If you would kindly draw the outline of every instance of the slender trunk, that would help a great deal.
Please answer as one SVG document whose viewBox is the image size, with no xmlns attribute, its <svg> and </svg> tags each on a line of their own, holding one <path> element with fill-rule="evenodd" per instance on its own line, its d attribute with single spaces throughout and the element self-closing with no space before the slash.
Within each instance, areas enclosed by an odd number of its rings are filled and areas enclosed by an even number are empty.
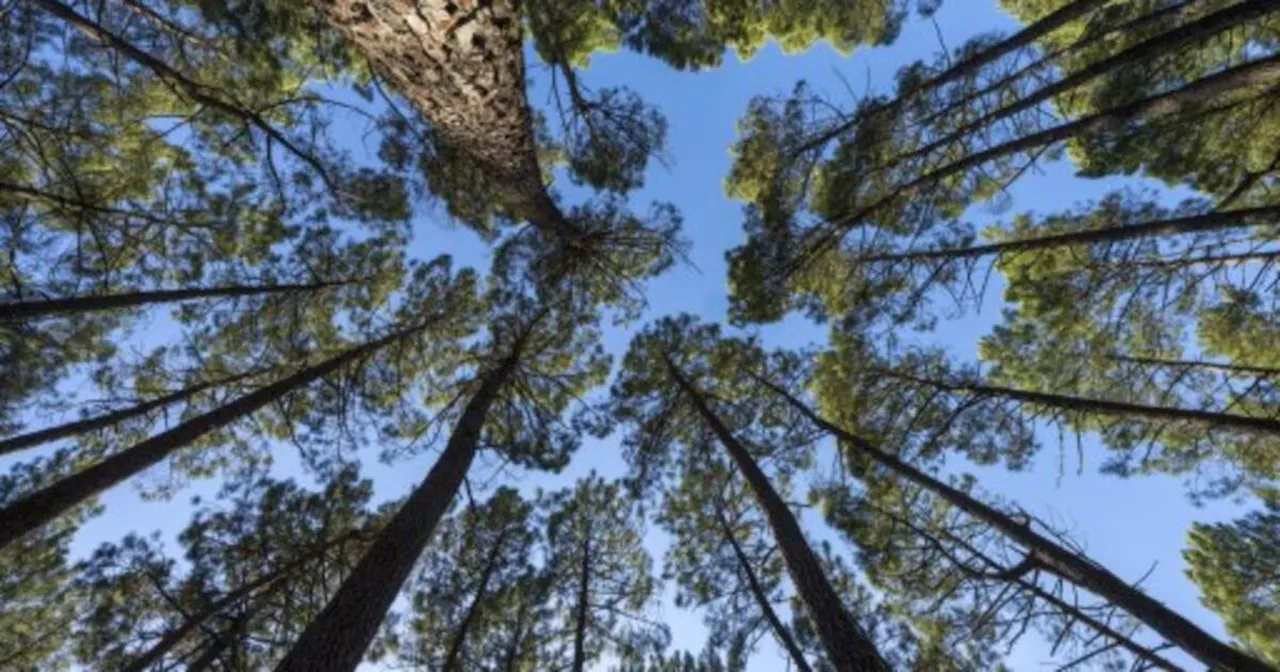
<svg viewBox="0 0 1280 672">
<path fill-rule="evenodd" d="M 1115 36 L 1144 30 L 1148 25 L 1167 20 L 1178 20 L 1196 6 L 1202 0 L 1185 0 L 1179 4 L 1169 6 L 1154 12 L 1136 17 L 1125 23 L 1089 34 L 1080 40 L 1043 56 L 992 83 L 949 103 L 943 108 L 930 114 L 918 123 L 922 126 L 926 126 L 996 92 L 1021 79 L 1033 71 L 1052 65 L 1056 60 L 1075 54 L 1088 47 Z"/>
<path fill-rule="evenodd" d="M 375 70 L 400 92 L 448 143 L 480 163 L 502 206 L 515 217 L 563 235 L 575 236 L 575 230 L 546 191 L 539 166 L 531 112 L 527 101 L 521 9 L 513 0 L 491 0 L 483 2 L 457 2 L 442 0 L 311 0 L 328 21 L 368 59 Z"/>
<path fill-rule="evenodd" d="M 211 668 L 228 649 L 239 640 L 242 640 L 247 631 L 249 622 L 255 614 L 256 607 L 237 617 L 233 621 L 226 630 L 215 635 L 215 639 L 206 649 L 191 665 L 186 668 L 186 672 L 203 672 Z M 234 662 L 229 665 L 224 662 L 224 669 L 232 670 L 240 668 Z"/>
<path fill-rule="evenodd" d="M 1220 641 L 1171 609 L 1132 586 L 1089 558 L 1075 553 L 1036 532 L 1029 526 L 923 472 L 866 440 L 827 421 L 783 388 L 756 375 L 757 380 L 783 398 L 816 425 L 844 441 L 863 455 L 902 478 L 934 494 L 999 531 L 1028 550 L 1031 558 L 1037 565 L 1099 596 L 1122 609 L 1195 658 L 1216 670 L 1235 672 L 1268 672 L 1269 668 L 1260 662 Z"/>
<path fill-rule="evenodd" d="M 1210 254 L 1192 257 L 1177 257 L 1167 258 L 1126 260 L 1114 262 L 1103 262 L 1090 265 L 1094 267 L 1100 266 L 1172 269 L 1211 266 L 1235 268 L 1254 263 L 1271 263 L 1280 258 L 1280 249 L 1269 251 L 1248 252 L 1228 254 Z"/>
<path fill-rule="evenodd" d="M 181 625 L 167 633 L 153 646 L 126 666 L 119 672 L 142 672 L 169 653 L 172 648 L 197 628 L 203 626 L 209 619 L 246 599 L 252 594 L 263 588 L 274 589 L 284 579 L 335 546 L 362 535 L 362 531 L 354 530 L 329 540 L 277 569 L 226 594 L 185 619 Z"/>
<path fill-rule="evenodd" d="M 965 157 L 922 175 L 894 189 L 888 194 L 849 214 L 827 222 L 827 228 L 814 243 L 819 247 L 837 241 L 860 221 L 896 199 L 907 196 L 967 170 L 1004 156 L 1043 147 L 1084 134 L 1108 130 L 1127 123 L 1151 120 L 1180 113 L 1187 107 L 1237 89 L 1258 87 L 1273 83 L 1280 78 L 1280 55 L 1274 55 L 1236 66 L 1197 80 L 1177 90 L 1136 101 L 1004 143 Z"/>
<path fill-rule="evenodd" d="M 1039 89 L 1007 105 L 965 124 L 955 131 L 921 148 L 895 158 L 891 165 L 928 155 L 961 140 L 992 124 L 1032 108 L 1060 94 L 1066 93 L 1108 73 L 1128 65 L 1157 57 L 1263 16 L 1280 8 L 1276 0 L 1247 0 L 1134 45 L 1112 56 L 1092 64 L 1051 85 Z"/>
<path fill-rule="evenodd" d="M 755 599 L 764 617 L 778 641 L 787 652 L 799 672 L 813 672 L 790 632 L 782 622 L 773 607 L 748 558 L 737 541 L 734 532 L 717 504 L 716 516 L 724 535 L 730 545 L 741 570 L 747 581 L 749 590 Z"/>
<path fill-rule="evenodd" d="M 1207 426 L 1268 433 L 1280 435 L 1280 420 L 1275 419 L 1199 410 L 1160 406 L 1153 406 L 1054 394 L 974 383 L 949 382 L 918 377 L 888 369 L 874 368 L 876 374 L 900 380 L 948 391 L 963 391 L 988 396 L 1000 397 L 1068 411 L 1084 411 L 1105 415 L 1143 418 L 1152 420 L 1189 422 Z"/>
<path fill-rule="evenodd" d="M 521 599 L 514 622 L 512 639 L 505 653 L 502 669 L 506 672 L 517 672 L 523 640 L 524 630 L 528 616 L 528 604 L 526 599 Z"/>
<path fill-rule="evenodd" d="M 931 531 L 922 528 L 910 519 L 875 506 L 876 513 L 906 527 L 927 540 L 932 545 L 963 573 L 975 579 L 1011 582 L 1034 596 L 1051 605 L 1067 616 L 1069 622 L 1079 622 L 1117 644 L 1154 667 L 1172 672 L 1183 672 L 1181 668 L 1166 659 L 1148 647 L 1140 645 L 1129 636 L 1114 629 L 1107 624 L 1091 616 L 1078 606 L 1067 601 L 1047 590 L 1025 575 L 1039 565 L 1034 564 L 1020 563 L 1023 567 L 1007 568 L 964 539 L 945 529 L 937 530 L 989 568 L 991 572 L 979 572 L 967 566 L 944 547 Z"/>
<path fill-rule="evenodd" d="M 223 93 L 193 80 L 164 62 L 77 12 L 69 6 L 56 0 L 33 0 L 38 6 L 96 40 L 110 47 L 126 58 L 146 68 L 202 106 L 212 108 L 236 118 L 256 127 L 273 141 L 309 165 L 321 178 L 333 193 L 343 192 L 319 158 L 301 148 L 257 113 L 219 95 Z"/>
<path fill-rule="evenodd" d="M 1163 366 L 1173 368 L 1206 368 L 1233 373 L 1250 374 L 1258 376 L 1280 376 L 1280 368 L 1254 366 L 1215 362 L 1200 360 L 1179 360 L 1151 357 L 1146 357 L 1119 355 L 1109 355 L 1108 358 L 1115 361 L 1155 366 Z"/>
<path fill-rule="evenodd" d="M 1074 0 L 1004 40 L 973 54 L 885 105 L 868 110 L 869 115 L 886 115 L 894 113 L 921 95 L 932 91 L 947 83 L 978 72 L 982 67 L 1026 46 L 1072 21 L 1106 4 L 1111 0 Z M 812 150 L 826 143 L 857 125 L 860 119 L 856 117 L 807 142 L 797 150 L 797 154 Z"/>
<path fill-rule="evenodd" d="M 496 542 L 483 571 L 477 590 L 464 616 L 455 633 L 442 666 L 442 672 L 452 672 L 458 668 L 459 660 L 472 624 L 477 612 L 488 595 L 488 585 L 498 565 L 502 547 L 508 530 L 504 527 Z"/>
<path fill-rule="evenodd" d="M 699 414 L 716 435 L 746 480 L 763 511 L 782 552 L 783 558 L 801 601 L 814 624 L 831 664 L 839 672 L 887 672 L 891 669 L 867 634 L 855 621 L 826 577 L 819 559 L 808 544 L 794 515 L 772 486 L 747 449 L 739 442 L 708 405 L 704 397 L 668 358 L 666 365 L 672 378 L 689 399 Z"/>
<path fill-rule="evenodd" d="M 572 667 L 573 672 L 583 672 L 585 668 L 585 643 L 588 620 L 590 591 L 590 536 L 591 532 L 589 523 L 584 539 L 580 567 L 580 581 L 577 599 L 574 640 L 574 647 Z"/>
<path fill-rule="evenodd" d="M 87 313 L 138 307 L 154 304 L 178 302 L 210 298 L 233 298 L 291 292 L 311 292 L 345 284 L 341 281 L 261 286 L 228 286 L 140 292 L 95 296 L 70 297 L 35 301 L 0 303 L 0 322 L 36 319 L 59 315 Z"/>
<path fill-rule="evenodd" d="M 487 375 L 458 420 L 444 451 L 429 473 L 379 535 L 371 548 L 275 669 L 279 672 L 350 672 L 356 668 L 405 580 L 460 486 L 477 452 L 479 438 L 490 407 L 519 362 L 516 354 Z"/>
<path fill-rule="evenodd" d="M 424 323 L 395 333 L 345 352 L 187 421 L 170 430 L 143 441 L 95 465 L 61 480 L 12 503 L 0 510 L 0 549 L 23 535 L 51 521 L 66 511 L 105 490 L 163 460 L 171 454 L 210 433 L 246 417 L 290 393 L 334 372 L 344 366 L 371 354 L 388 345 L 417 333 L 426 327 Z"/>
<path fill-rule="evenodd" d="M 233 383 L 263 373 L 260 369 L 213 381 L 202 382 L 152 400 L 124 409 L 86 419 L 28 433 L 0 441 L 0 455 L 10 454 L 29 448 L 113 426 L 132 418 L 139 417 L 158 409 L 187 400 L 204 391 Z"/>
<path fill-rule="evenodd" d="M 1270 224 L 1280 222 L 1280 207 L 1262 207 L 1221 212 L 1213 212 L 1166 220 L 1155 220 L 1132 225 L 1092 229 L 962 248 L 944 248 L 860 256 L 854 259 L 856 263 L 896 262 L 901 261 L 969 258 L 1057 248 L 1073 245 L 1084 245 L 1128 240 L 1146 237 L 1179 235 Z"/>
</svg>

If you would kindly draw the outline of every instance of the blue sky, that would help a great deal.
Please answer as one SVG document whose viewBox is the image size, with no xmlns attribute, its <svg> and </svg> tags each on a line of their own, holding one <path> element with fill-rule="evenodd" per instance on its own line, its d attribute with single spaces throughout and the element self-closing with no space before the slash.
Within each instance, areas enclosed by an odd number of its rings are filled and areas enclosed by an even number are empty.
<svg viewBox="0 0 1280 672">
<path fill-rule="evenodd" d="M 949 0 L 937 15 L 938 27 L 914 17 L 894 46 L 861 50 L 846 58 L 823 46 L 789 57 L 770 46 L 746 63 L 730 58 L 722 68 L 700 73 L 680 73 L 654 60 L 627 53 L 596 56 L 583 81 L 590 86 L 627 85 L 664 112 L 669 122 L 669 167 L 654 166 L 643 189 L 632 196 L 638 210 L 651 200 L 671 201 L 680 207 L 691 246 L 690 265 L 680 266 L 649 284 L 650 313 L 633 327 L 607 330 L 607 346 L 621 356 L 633 331 L 654 317 L 692 311 L 707 320 L 723 320 L 727 306 L 724 252 L 742 241 L 740 206 L 724 198 L 722 184 L 730 164 L 729 147 L 736 137 L 736 124 L 752 95 L 786 95 L 799 79 L 807 79 L 816 91 L 850 106 L 865 89 L 881 91 L 892 85 L 896 68 L 914 59 L 931 57 L 939 48 L 939 36 L 952 48 L 978 32 L 1014 26 L 989 0 Z M 1180 554 L 1190 522 L 1236 518 L 1242 509 L 1224 501 L 1193 509 L 1176 480 L 1160 477 L 1121 480 L 1096 474 L 1101 448 L 1086 439 L 1083 475 L 1077 475 L 1072 451 L 1061 474 L 1052 442 L 1028 471 L 1016 474 L 993 468 L 975 469 L 985 489 L 1019 502 L 1022 506 L 1071 530 L 1093 556 L 1121 576 L 1135 579 L 1157 564 L 1144 585 L 1153 595 L 1220 635 L 1218 619 L 1199 606 L 1194 586 L 1184 578 Z M 86 526 L 75 546 L 81 552 L 134 530 L 174 532 L 186 524 L 190 494 L 215 491 L 216 484 L 203 482 L 184 492 L 172 503 L 140 502 L 133 486 L 124 486 L 102 498 L 109 512 Z M 1087 181 L 1073 177 L 1067 165 L 1025 179 L 1012 189 L 1013 211 L 1055 212 L 1134 180 Z M 424 257 L 447 251 L 463 263 L 483 268 L 489 262 L 486 247 L 469 232 L 444 220 L 443 209 L 424 209 L 415 223 L 414 253 Z M 558 476 L 528 475 L 521 480 L 526 487 L 560 487 L 593 469 L 608 477 L 624 472 L 616 438 L 587 442 L 566 471 Z M 998 316 L 999 286 L 993 286 L 982 313 L 938 330 L 934 337 L 959 357 L 974 358 L 978 340 Z M 403 496 L 426 474 L 432 455 L 389 467 L 376 463 L 377 446 L 364 453 L 368 476 L 376 478 L 379 499 Z M 696 650 L 702 647 L 701 616 L 664 605 L 659 615 L 672 626 L 675 647 Z M 764 330 L 771 347 L 821 342 L 824 331 L 797 319 Z M 1045 658 L 1044 645 L 1028 641 L 1008 659 L 1014 669 L 1038 669 Z M 767 637 L 750 670 L 782 670 L 780 658 Z M 543 104 L 548 73 L 531 64 L 534 105 Z M 281 451 L 276 470 L 281 476 L 298 473 L 290 448 Z M 664 537 L 655 531 L 648 542 L 660 562 Z M 352 120 L 348 136 L 357 144 L 363 130 Z M 1000 216 L 980 208 L 973 215 L 980 219 Z M 164 478 L 164 467 L 148 472 L 147 479 Z M 564 192 L 571 202 L 582 195 L 567 187 Z M 815 538 L 827 537 L 812 520 Z"/>
</svg>

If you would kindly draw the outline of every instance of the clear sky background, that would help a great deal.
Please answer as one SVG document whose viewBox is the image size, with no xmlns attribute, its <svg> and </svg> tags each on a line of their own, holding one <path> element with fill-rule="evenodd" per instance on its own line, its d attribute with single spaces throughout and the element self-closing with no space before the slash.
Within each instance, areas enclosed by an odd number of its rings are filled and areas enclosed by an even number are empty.
<svg viewBox="0 0 1280 672">
<path fill-rule="evenodd" d="M 686 236 L 692 243 L 691 264 L 679 266 L 649 284 L 650 311 L 644 319 L 628 328 L 607 330 L 607 347 L 620 357 L 634 331 L 654 317 L 689 311 L 707 320 L 723 320 L 727 306 L 724 252 L 742 241 L 740 205 L 724 198 L 722 182 L 732 161 L 728 150 L 736 135 L 736 124 L 753 95 L 787 95 L 799 79 L 808 80 L 815 90 L 850 108 L 860 93 L 889 89 L 898 66 L 920 58 L 929 58 L 940 48 L 939 37 L 952 49 L 979 32 L 1016 26 L 991 0 L 947 0 L 933 23 L 913 17 L 894 46 L 860 50 L 846 58 L 824 46 L 790 57 L 771 46 L 746 63 L 730 57 L 722 68 L 700 73 L 680 73 L 655 60 L 628 53 L 595 56 L 583 82 L 592 87 L 627 85 L 665 113 L 669 123 L 669 167 L 653 166 L 644 187 L 631 198 L 639 211 L 651 200 L 673 201 L 684 214 Z M 1061 471 L 1055 442 L 1049 442 L 1028 471 L 1016 474 L 1000 469 L 953 465 L 977 472 L 985 491 L 999 494 L 1072 532 L 1093 557 L 1124 578 L 1135 579 L 1157 564 L 1144 585 L 1155 596 L 1215 633 L 1222 634 L 1218 619 L 1199 605 L 1195 587 L 1186 579 L 1180 554 L 1190 522 L 1236 518 L 1243 509 L 1226 501 L 1193 508 L 1176 478 L 1151 477 L 1123 480 L 1095 473 L 1103 458 L 1097 443 L 1086 439 L 1081 476 L 1071 450 Z M 216 492 L 216 482 L 193 484 L 172 502 L 142 502 L 131 484 L 102 497 L 108 513 L 88 523 L 74 544 L 77 553 L 85 553 L 103 541 L 158 529 L 171 536 L 188 522 L 190 496 Z M 1057 165 L 1020 181 L 1012 190 L 1012 210 L 1000 214 L 979 206 L 971 216 L 984 222 L 1023 211 L 1054 212 L 1139 179 L 1084 180 L 1073 176 L 1069 166 Z M 474 235 L 446 221 L 442 209 L 424 208 L 415 223 L 414 254 L 426 257 L 448 251 L 461 263 L 487 268 L 488 250 Z M 618 477 L 626 470 L 615 438 L 587 442 L 562 475 L 506 475 L 527 487 L 561 487 L 592 470 Z M 931 337 L 960 357 L 975 358 L 978 340 L 999 316 L 999 284 L 992 285 L 981 313 L 943 326 Z M 402 497 L 426 474 L 435 454 L 388 466 L 377 463 L 378 446 L 364 452 L 365 475 L 375 479 L 378 499 Z M 700 651 L 704 636 L 699 614 L 676 609 L 667 599 L 657 615 L 671 625 L 675 648 Z M 800 345 L 823 341 L 824 330 L 795 319 L 764 330 L 768 346 Z M 1030 636 L 1007 660 L 1015 670 L 1040 670 L 1046 658 L 1046 645 Z M 750 668 L 754 672 L 783 669 L 783 659 L 767 636 Z M 544 106 L 549 73 L 531 61 L 532 103 Z M 280 476 L 301 475 L 291 448 L 281 446 L 275 471 Z M 353 118 L 342 131 L 357 149 L 365 129 Z M 647 543 L 660 563 L 665 537 L 653 529 Z M 814 538 L 834 538 L 811 516 L 805 517 Z M 583 194 L 558 184 L 569 202 L 577 202 Z M 153 482 L 166 476 L 162 466 L 143 477 Z M 135 334 L 157 334 L 142 325 Z"/>
</svg>

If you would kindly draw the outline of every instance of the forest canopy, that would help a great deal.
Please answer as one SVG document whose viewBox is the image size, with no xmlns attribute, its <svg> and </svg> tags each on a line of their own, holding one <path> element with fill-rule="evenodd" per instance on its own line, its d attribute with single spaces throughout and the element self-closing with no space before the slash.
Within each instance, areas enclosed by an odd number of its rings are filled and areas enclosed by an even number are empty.
<svg viewBox="0 0 1280 672">
<path fill-rule="evenodd" d="M 349 672 L 360 669 L 671 672 L 966 670 L 1054 669 L 1280 671 L 1280 4 L 1274 0 L 1001 0 L 976 8 L 957 0 L 0 0 L 0 670 Z M 1179 549 L 1116 540 L 1057 514 L 1069 506 L 1118 507 L 1177 529 Z M 1069 480 L 1121 501 L 1068 503 Z M 1058 495 L 1009 488 L 1016 482 L 1055 483 Z"/>
</svg>

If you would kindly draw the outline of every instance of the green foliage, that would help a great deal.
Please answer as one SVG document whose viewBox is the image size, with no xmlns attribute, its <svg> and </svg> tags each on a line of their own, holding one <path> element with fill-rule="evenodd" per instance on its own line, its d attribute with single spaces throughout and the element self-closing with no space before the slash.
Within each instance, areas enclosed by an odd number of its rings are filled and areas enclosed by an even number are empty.
<svg viewBox="0 0 1280 672">
<path fill-rule="evenodd" d="M 1272 665 L 1280 664 L 1280 586 L 1280 577 L 1276 576 L 1276 560 L 1280 553 L 1280 507 L 1271 502 L 1265 510 L 1254 512 L 1232 523 L 1196 524 L 1188 535 L 1190 548 L 1183 553 L 1189 566 L 1188 575 L 1201 589 L 1203 603 L 1222 617 L 1227 631 L 1245 648 Z"/>
</svg>

